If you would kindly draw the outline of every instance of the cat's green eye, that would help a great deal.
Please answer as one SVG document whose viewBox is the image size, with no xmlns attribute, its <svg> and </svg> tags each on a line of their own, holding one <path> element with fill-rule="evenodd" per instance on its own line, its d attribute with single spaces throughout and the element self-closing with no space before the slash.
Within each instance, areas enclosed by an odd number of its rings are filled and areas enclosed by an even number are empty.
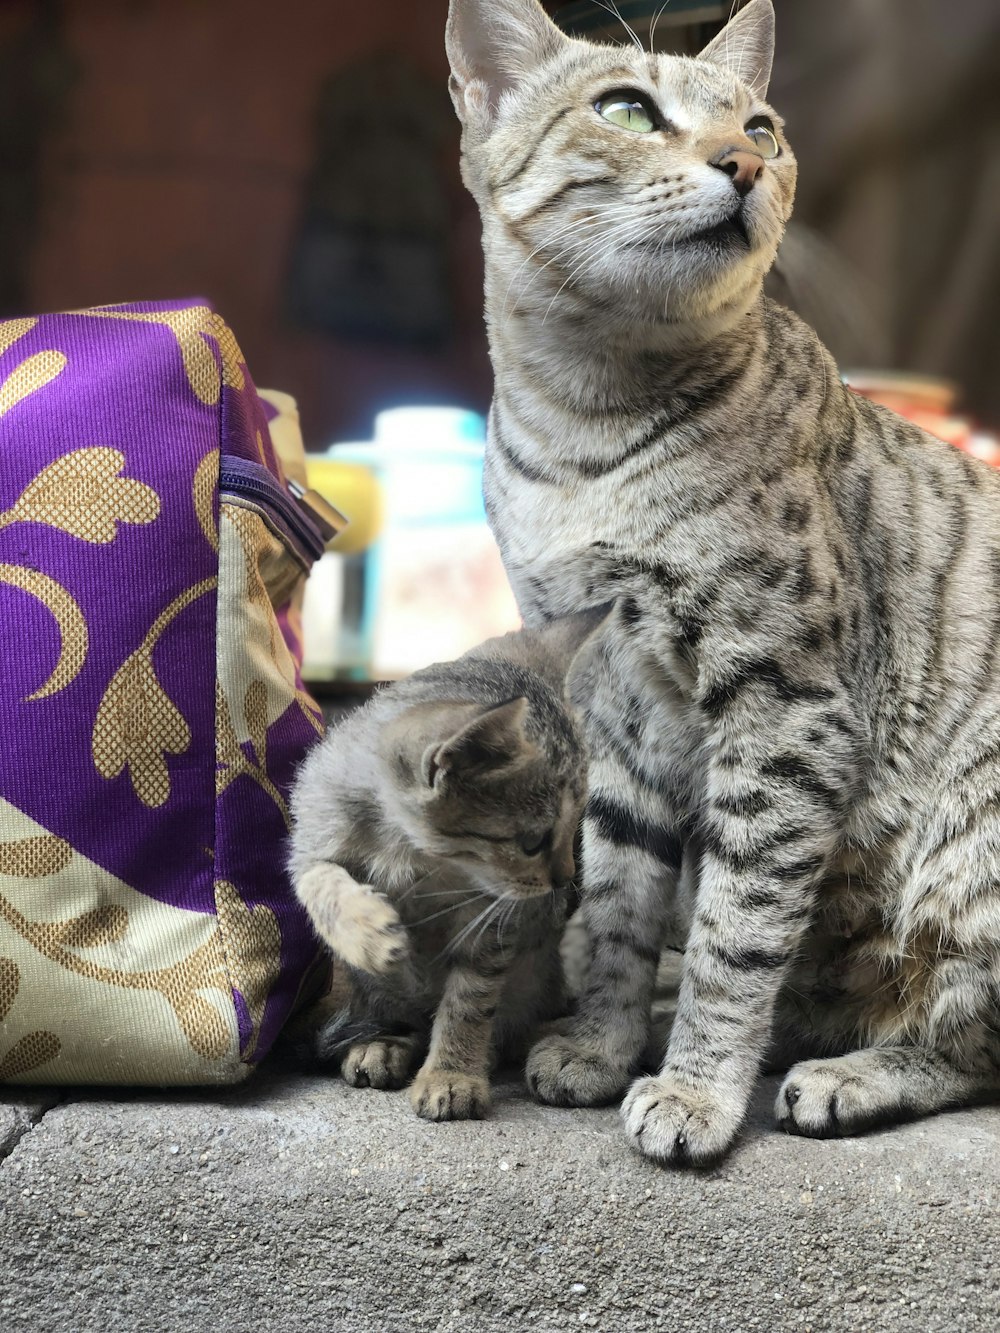
<svg viewBox="0 0 1000 1333">
<path fill-rule="evenodd" d="M 767 160 L 771 160 L 779 156 L 781 150 L 772 121 L 767 116 L 756 116 L 751 119 L 744 128 L 745 135 L 753 142 L 760 156 Z"/>
<path fill-rule="evenodd" d="M 551 828 L 540 836 L 530 836 L 520 841 L 520 848 L 524 855 L 530 858 L 536 857 L 549 850 L 552 846 L 553 836 Z"/>
<path fill-rule="evenodd" d="M 595 108 L 600 116 L 610 123 L 633 132 L 644 134 L 652 133 L 656 127 L 655 115 L 649 101 L 640 94 L 629 91 L 619 91 L 610 94 L 598 101 Z"/>
</svg>

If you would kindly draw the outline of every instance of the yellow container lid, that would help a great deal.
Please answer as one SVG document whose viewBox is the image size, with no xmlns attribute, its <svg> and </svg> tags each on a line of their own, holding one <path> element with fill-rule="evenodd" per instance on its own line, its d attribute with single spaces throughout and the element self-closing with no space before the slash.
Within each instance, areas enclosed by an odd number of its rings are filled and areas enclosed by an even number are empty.
<svg viewBox="0 0 1000 1333">
<path fill-rule="evenodd" d="M 349 519 L 347 527 L 327 544 L 326 550 L 346 555 L 362 553 L 379 537 L 382 528 L 384 505 L 378 480 L 372 471 L 360 464 L 340 461 L 324 456 L 308 456 L 307 461 L 308 484 Z"/>
</svg>

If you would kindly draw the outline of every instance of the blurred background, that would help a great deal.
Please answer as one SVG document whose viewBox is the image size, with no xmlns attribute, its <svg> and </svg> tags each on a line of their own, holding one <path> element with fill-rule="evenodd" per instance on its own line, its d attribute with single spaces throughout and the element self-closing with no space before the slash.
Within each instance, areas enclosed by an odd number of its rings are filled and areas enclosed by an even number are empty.
<svg viewBox="0 0 1000 1333">
<path fill-rule="evenodd" d="M 443 35 L 447 0 L 106 0 L 0 0 L 0 316 L 143 299 L 204 295 L 234 327 L 256 382 L 281 388 L 296 397 L 309 450 L 351 443 L 340 457 L 378 477 L 406 448 L 445 451 L 462 524 L 482 525 L 474 478 L 491 381 L 482 326 L 479 219 L 458 178 L 458 131 L 447 94 Z M 770 99 L 785 117 L 801 170 L 796 218 L 772 283 L 774 293 L 810 320 L 857 383 L 914 415 L 928 414 L 945 437 L 989 455 L 1000 418 L 1000 7 L 996 0 L 841 0 L 835 5 L 776 0 L 779 45 Z M 328 623 L 384 612 L 386 568 L 358 551 L 342 559 L 322 596 Z M 693 53 L 719 29 L 731 5 L 669 0 L 656 25 L 656 48 Z M 569 32 L 626 41 L 625 26 L 597 0 L 547 0 L 547 9 Z M 410 669 L 415 660 L 373 663 L 369 622 L 348 665 L 331 648 L 316 671 L 361 677 Z M 620 15 L 646 45 L 661 0 L 618 0 Z M 515 616 L 494 579 L 495 608 L 476 629 Z M 378 415 L 420 406 L 452 409 L 443 415 Z M 406 526 L 390 502 L 378 528 Z M 483 546 L 472 582 L 485 576 Z"/>
</svg>

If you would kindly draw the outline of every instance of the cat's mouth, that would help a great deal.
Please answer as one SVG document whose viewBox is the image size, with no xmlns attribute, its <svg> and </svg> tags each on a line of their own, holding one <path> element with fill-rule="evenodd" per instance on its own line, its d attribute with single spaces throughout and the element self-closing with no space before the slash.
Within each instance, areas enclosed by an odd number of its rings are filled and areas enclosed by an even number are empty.
<svg viewBox="0 0 1000 1333">
<path fill-rule="evenodd" d="M 721 246 L 730 246 L 737 245 L 744 249 L 751 249 L 751 243 L 742 208 L 734 214 L 709 227 L 690 234 L 682 240 L 684 244 L 706 243 Z"/>
</svg>

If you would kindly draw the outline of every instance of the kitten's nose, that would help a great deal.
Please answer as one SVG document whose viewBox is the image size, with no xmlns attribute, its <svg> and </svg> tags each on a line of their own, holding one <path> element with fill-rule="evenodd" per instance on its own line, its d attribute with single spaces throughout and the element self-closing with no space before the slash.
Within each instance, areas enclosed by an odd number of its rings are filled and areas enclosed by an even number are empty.
<svg viewBox="0 0 1000 1333">
<path fill-rule="evenodd" d="M 567 857 L 557 858 L 551 869 L 551 876 L 553 885 L 557 890 L 567 887 L 574 879 L 576 872 L 575 862 L 571 854 Z"/>
<path fill-rule="evenodd" d="M 711 161 L 712 165 L 723 171 L 731 177 L 734 186 L 740 196 L 745 198 L 751 191 L 764 170 L 764 160 L 755 154 L 736 149 L 725 151 Z"/>
</svg>

